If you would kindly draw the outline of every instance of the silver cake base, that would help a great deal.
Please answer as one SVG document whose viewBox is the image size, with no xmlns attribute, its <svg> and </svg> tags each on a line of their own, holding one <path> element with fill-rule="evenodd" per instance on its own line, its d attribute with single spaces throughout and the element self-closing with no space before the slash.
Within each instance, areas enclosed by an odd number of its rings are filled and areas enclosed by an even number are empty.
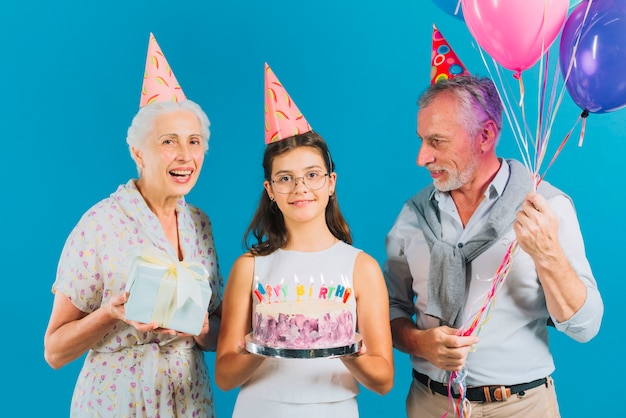
<svg viewBox="0 0 626 418">
<path fill-rule="evenodd" d="M 252 334 L 248 334 L 245 338 L 246 346 L 246 350 L 251 353 L 267 357 L 294 359 L 329 358 L 335 358 L 357 353 L 360 349 L 362 345 L 362 337 L 357 333 L 355 336 L 355 340 L 352 344 L 340 347 L 309 349 L 300 349 L 278 348 L 264 346 L 255 341 Z"/>
</svg>

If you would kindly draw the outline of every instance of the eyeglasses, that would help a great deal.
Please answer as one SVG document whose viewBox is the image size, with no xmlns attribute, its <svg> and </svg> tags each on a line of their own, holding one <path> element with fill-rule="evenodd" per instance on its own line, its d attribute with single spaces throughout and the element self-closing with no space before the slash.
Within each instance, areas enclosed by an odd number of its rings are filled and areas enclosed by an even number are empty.
<svg viewBox="0 0 626 418">
<path fill-rule="evenodd" d="M 296 187 L 298 179 L 302 179 L 304 186 L 311 190 L 317 190 L 322 188 L 326 184 L 326 179 L 329 175 L 329 173 L 324 173 L 321 171 L 310 171 L 299 177 L 295 177 L 289 174 L 280 174 L 270 181 L 274 185 L 277 192 L 283 194 L 291 193 Z"/>
</svg>

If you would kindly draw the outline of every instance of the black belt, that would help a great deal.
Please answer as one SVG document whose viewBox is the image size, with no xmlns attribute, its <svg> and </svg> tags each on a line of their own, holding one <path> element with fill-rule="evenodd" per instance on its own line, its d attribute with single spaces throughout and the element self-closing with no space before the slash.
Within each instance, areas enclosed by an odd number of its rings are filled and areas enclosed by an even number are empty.
<svg viewBox="0 0 626 418">
<path fill-rule="evenodd" d="M 472 387 L 466 388 L 465 396 L 469 401 L 482 402 L 492 402 L 505 400 L 512 395 L 534 388 L 547 383 L 547 378 L 541 378 L 531 382 L 508 386 L 500 386 L 496 385 L 490 386 Z M 433 391 L 442 395 L 448 396 L 449 390 L 448 386 L 436 381 L 431 380 L 428 376 L 413 370 L 413 377 L 421 383 Z M 460 398 L 459 394 L 451 391 L 454 398 Z M 506 394 L 505 398 L 503 395 L 503 389 Z"/>
</svg>

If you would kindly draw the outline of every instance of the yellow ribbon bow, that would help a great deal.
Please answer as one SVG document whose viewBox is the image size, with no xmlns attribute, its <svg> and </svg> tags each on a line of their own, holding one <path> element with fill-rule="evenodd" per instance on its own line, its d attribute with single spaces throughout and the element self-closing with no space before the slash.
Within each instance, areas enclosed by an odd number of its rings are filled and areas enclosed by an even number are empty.
<svg viewBox="0 0 626 418">
<path fill-rule="evenodd" d="M 146 248 L 135 258 L 131 272 L 131 281 L 134 276 L 133 272 L 138 261 L 143 261 L 150 264 L 164 267 L 167 269 L 160 284 L 155 301 L 152 316 L 152 320 L 157 322 L 161 326 L 165 326 L 176 310 L 181 308 L 189 298 L 197 305 L 203 307 L 202 293 L 202 289 L 199 282 L 207 280 L 209 274 L 205 266 L 198 262 L 173 261 L 169 258 L 164 258 L 163 253 L 151 248 Z"/>
</svg>

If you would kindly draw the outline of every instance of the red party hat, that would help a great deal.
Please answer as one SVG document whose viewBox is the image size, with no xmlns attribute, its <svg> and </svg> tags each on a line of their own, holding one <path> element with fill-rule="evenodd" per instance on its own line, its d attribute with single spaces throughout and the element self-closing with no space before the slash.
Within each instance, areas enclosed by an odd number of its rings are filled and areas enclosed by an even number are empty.
<svg viewBox="0 0 626 418">
<path fill-rule="evenodd" d="M 285 89 L 266 62 L 265 64 L 265 143 L 268 144 L 274 142 L 299 134 L 311 131 L 311 127 Z"/>
<path fill-rule="evenodd" d="M 140 108 L 152 102 L 175 101 L 181 101 L 186 99 L 186 98 L 155 38 L 153 34 L 150 33 L 148 49 L 140 101 Z"/>
<path fill-rule="evenodd" d="M 469 75 L 469 73 L 436 26 L 433 25 L 432 45 L 431 68 L 431 84 L 434 84 L 439 81 L 462 75 Z"/>
</svg>

